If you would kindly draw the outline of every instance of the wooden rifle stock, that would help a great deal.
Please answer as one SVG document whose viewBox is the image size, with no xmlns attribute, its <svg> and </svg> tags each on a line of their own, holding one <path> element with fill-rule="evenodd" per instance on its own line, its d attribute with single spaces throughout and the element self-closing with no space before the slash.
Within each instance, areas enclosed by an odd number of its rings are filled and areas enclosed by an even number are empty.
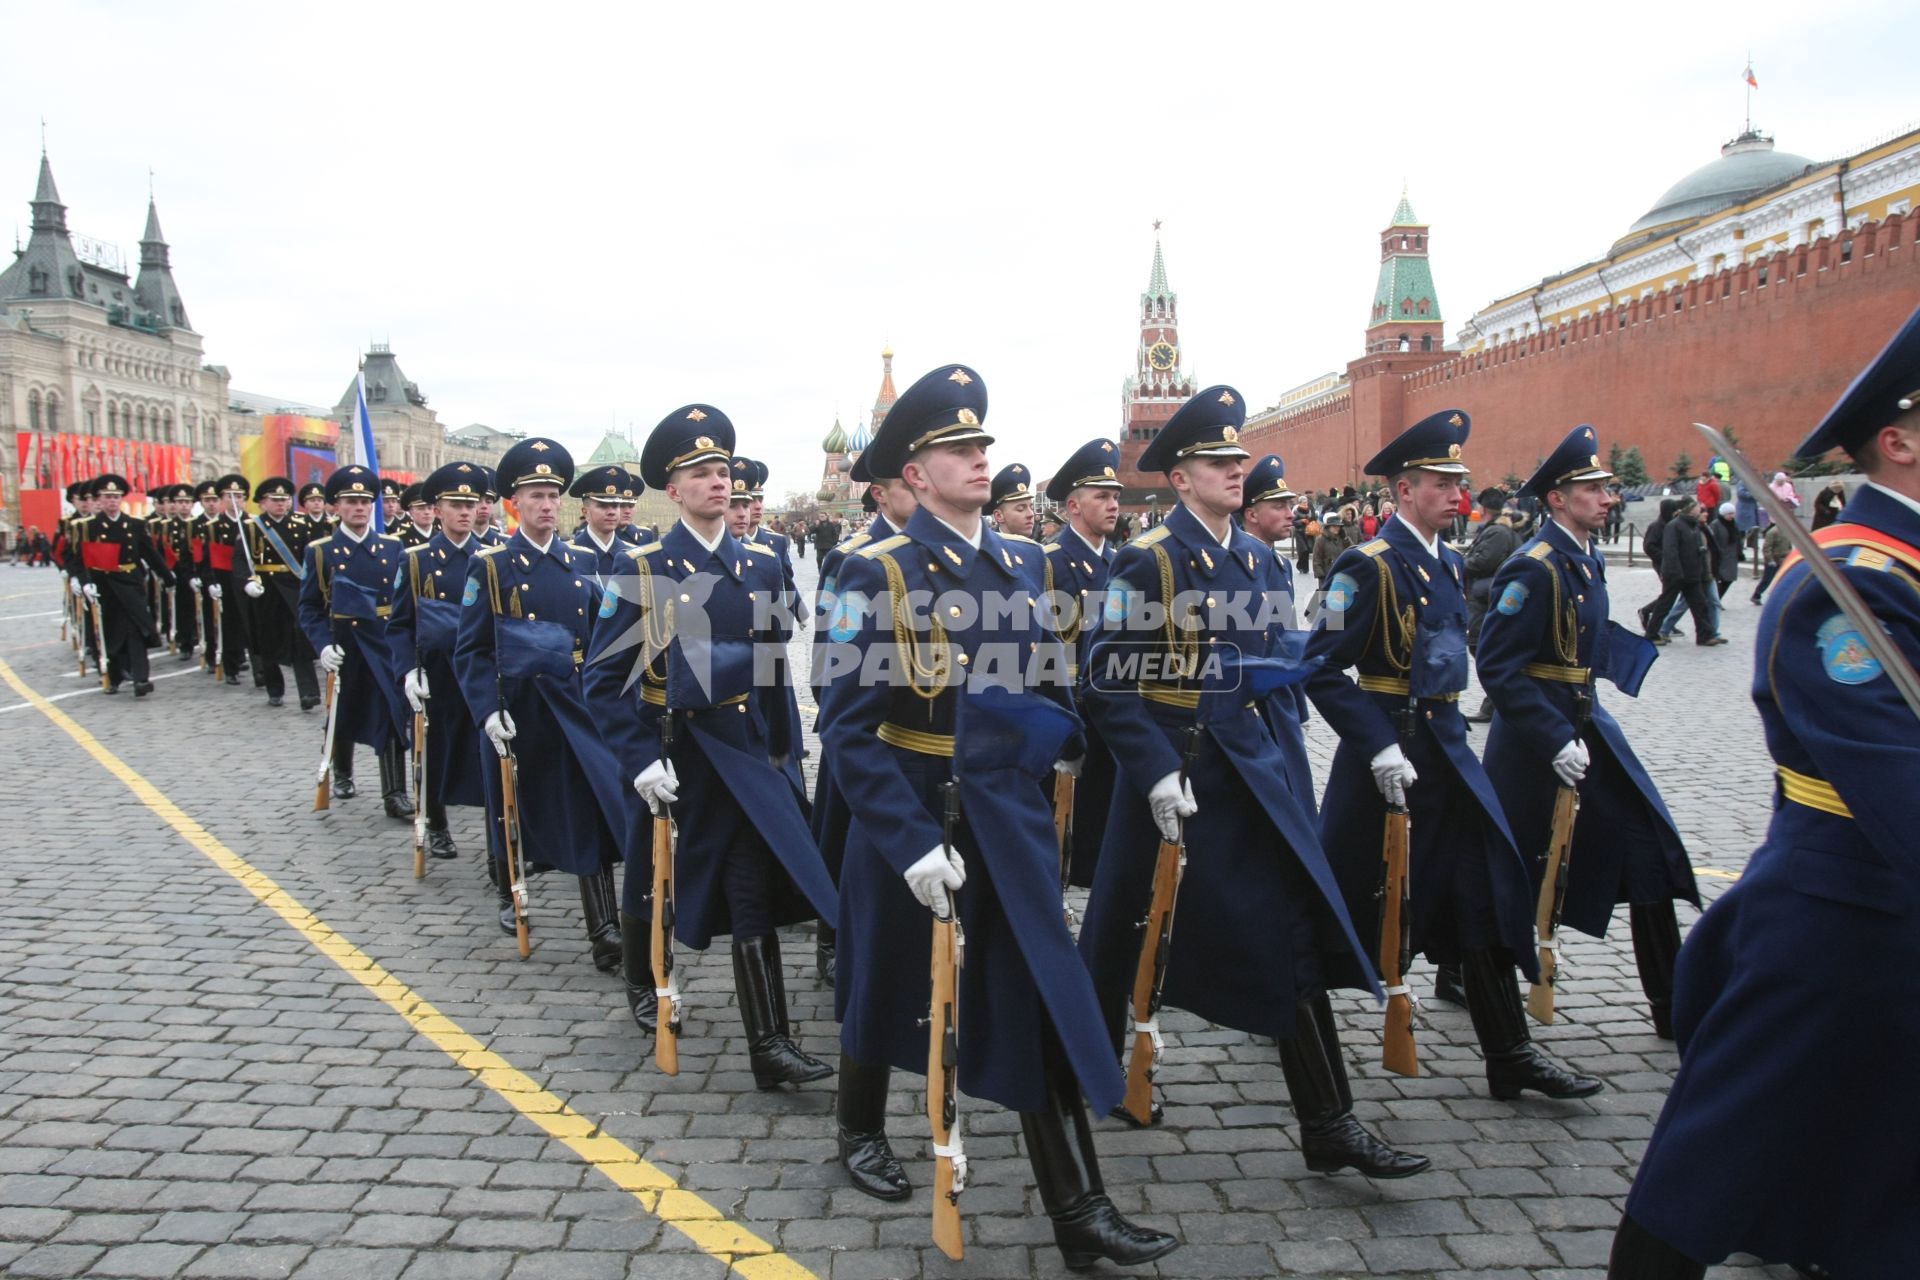
<svg viewBox="0 0 1920 1280">
<path fill-rule="evenodd" d="M 414 872 L 417 879 L 424 877 L 426 868 L 426 845 L 427 801 L 426 792 L 427 768 L 426 763 L 428 718 L 423 710 L 415 712 L 413 726 L 414 750 L 413 774 L 415 809 L 414 830 Z"/>
<path fill-rule="evenodd" d="M 530 956 L 530 941 L 528 924 L 524 861 L 517 794 L 517 760 L 510 746 L 500 760 L 502 795 L 503 843 L 510 898 L 514 909 L 516 943 L 519 956 L 524 960 Z"/>
<path fill-rule="evenodd" d="M 1530 985 L 1527 1001 L 1528 1014 L 1543 1025 L 1552 1024 L 1555 1016 L 1555 985 L 1557 978 L 1557 928 L 1566 890 L 1574 822 L 1578 809 L 1578 790 L 1562 784 L 1556 791 L 1545 868 L 1538 901 L 1536 925 L 1538 936 L 1540 981 Z"/>
<path fill-rule="evenodd" d="M 222 668 L 231 656 L 226 653 L 225 639 L 221 629 L 221 600 L 212 594 L 212 583 L 206 585 L 206 597 L 210 603 L 212 612 L 211 629 L 208 639 L 208 653 L 218 652 L 219 658 L 211 664 L 211 675 L 216 682 L 222 678 Z M 216 648 L 216 636 L 219 641 Z"/>
<path fill-rule="evenodd" d="M 331 672 L 327 673 L 325 691 L 325 729 L 323 737 L 323 752 L 317 774 L 314 811 L 327 811 L 330 807 L 332 762 L 336 720 L 336 700 L 337 672 Z"/>
<path fill-rule="evenodd" d="M 100 685 L 103 690 L 111 689 L 108 655 L 105 648 L 103 623 L 101 615 L 102 603 L 100 599 L 96 598 L 89 601 L 90 607 L 89 611 L 95 643 L 100 673 Z"/>
<path fill-rule="evenodd" d="M 675 925 L 675 832 L 670 807 L 663 804 L 654 812 L 652 856 L 653 860 L 651 966 L 657 997 L 655 1062 L 666 1075 L 678 1075 L 677 1043 L 681 1029 L 682 1007 L 674 972 L 673 933 Z M 670 762 L 673 739 L 673 716 L 670 709 L 660 722 L 661 760 Z"/>
<path fill-rule="evenodd" d="M 956 1261 L 964 1259 L 963 1227 L 958 1205 L 966 1182 L 966 1162 L 957 1111 L 957 976 L 962 960 L 963 934 L 955 907 L 954 915 L 933 918 L 930 976 L 929 1039 L 927 1078 L 927 1107 L 935 1160 L 935 1179 L 932 1201 L 932 1239 L 945 1255 Z M 951 852 L 958 815 L 958 783 L 950 779 L 945 785 L 944 843 Z"/>
<path fill-rule="evenodd" d="M 1397 1074 L 1413 1078 L 1420 1073 L 1412 1025 L 1412 999 L 1406 983 L 1405 969 L 1410 959 L 1411 914 L 1409 885 L 1410 813 L 1406 806 L 1388 806 L 1383 843 L 1384 878 L 1378 961 L 1387 1000 L 1383 1045 L 1383 1066 Z"/>
<path fill-rule="evenodd" d="M 1056 840 L 1060 853 L 1060 882 L 1064 918 L 1071 931 L 1076 922 L 1075 915 L 1067 899 L 1070 875 L 1076 778 L 1063 771 L 1055 771 L 1053 797 Z"/>
<path fill-rule="evenodd" d="M 1177 893 L 1186 862 L 1183 819 L 1179 839 L 1161 841 L 1156 856 L 1152 893 L 1147 916 L 1143 922 L 1145 933 L 1136 972 L 1131 1004 L 1134 1027 L 1134 1042 L 1128 1065 L 1126 1094 L 1122 1106 L 1137 1124 L 1144 1126 L 1152 1122 L 1153 1083 L 1161 1041 L 1157 1020 L 1169 956 Z M 1183 783 L 1197 757 L 1200 726 L 1189 726 L 1180 775 Z"/>
</svg>

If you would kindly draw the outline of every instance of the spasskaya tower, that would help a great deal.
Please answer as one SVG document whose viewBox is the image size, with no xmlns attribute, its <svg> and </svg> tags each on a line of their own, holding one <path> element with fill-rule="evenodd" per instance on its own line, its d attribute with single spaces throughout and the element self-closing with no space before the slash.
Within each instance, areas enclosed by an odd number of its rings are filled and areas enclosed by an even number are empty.
<svg viewBox="0 0 1920 1280">
<path fill-rule="evenodd" d="M 1169 288 L 1159 236 L 1160 222 L 1154 222 L 1156 237 L 1149 285 L 1140 296 L 1140 328 L 1135 373 L 1124 383 L 1120 478 L 1125 487 L 1120 500 L 1129 509 L 1145 509 L 1148 494 L 1158 494 L 1162 510 L 1172 504 L 1172 491 L 1161 474 L 1141 475 L 1136 468 L 1142 452 L 1177 408 L 1195 393 L 1195 380 L 1182 365 L 1183 354 L 1178 333 L 1177 295 Z"/>
</svg>

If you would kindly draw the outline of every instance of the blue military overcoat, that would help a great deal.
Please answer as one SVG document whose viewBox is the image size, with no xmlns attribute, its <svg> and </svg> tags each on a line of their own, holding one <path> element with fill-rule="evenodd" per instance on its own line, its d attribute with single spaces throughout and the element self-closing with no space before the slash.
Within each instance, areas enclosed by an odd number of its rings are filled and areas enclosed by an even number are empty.
<svg viewBox="0 0 1920 1280">
<path fill-rule="evenodd" d="M 661 758 L 660 723 L 670 708 L 676 719 L 672 759 L 679 782 L 675 863 L 676 939 L 697 950 L 733 930 L 721 876 L 726 855 L 748 822 L 785 872 L 785 882 L 771 887 L 774 922 L 783 925 L 816 916 L 832 925 L 837 908 L 835 887 L 809 832 L 803 792 L 796 775 L 772 761 L 792 754 L 778 689 L 764 682 L 781 642 L 759 607 L 784 588 L 778 568 L 769 556 L 723 532 L 712 552 L 678 521 L 660 540 L 629 551 L 621 576 L 610 579 L 585 677 L 589 699 L 623 776 L 631 779 Z M 652 876 L 649 811 L 637 803 L 627 847 L 626 909 L 634 911 Z"/>
<path fill-rule="evenodd" d="M 1057 540 L 1044 545 L 1051 590 L 1057 594 L 1061 639 L 1070 652 L 1078 700 L 1080 680 L 1104 604 L 1109 574 L 1117 552 L 1110 538 L 1098 552 L 1070 526 L 1062 530 Z M 1114 790 L 1116 767 L 1111 753 L 1089 716 L 1087 754 L 1075 788 L 1069 882 L 1077 887 L 1092 887 Z"/>
<path fill-rule="evenodd" d="M 841 540 L 822 560 L 814 613 L 809 680 L 817 709 L 815 727 L 821 745 L 821 758 L 817 767 L 811 821 L 815 842 L 832 876 L 838 883 L 851 816 L 842 793 L 833 780 L 832 757 L 826 734 L 826 708 L 821 685 L 832 617 L 838 598 L 838 577 L 845 557 L 874 542 L 893 537 L 897 533 L 883 515 L 875 513 L 867 529 Z"/>
<path fill-rule="evenodd" d="M 411 710 L 401 693 L 389 631 L 396 577 L 405 551 L 398 538 L 370 531 L 358 542 L 342 530 L 307 545 L 298 609 L 300 625 L 316 654 L 329 645 L 339 645 L 347 654 L 338 673 L 334 710 L 336 737 L 379 748 L 394 739 L 407 743 L 411 734 Z"/>
<path fill-rule="evenodd" d="M 956 681 L 1005 682 L 1066 706 L 1065 670 L 1045 670 L 1044 653 L 1064 667 L 1014 544 L 983 525 L 977 549 L 922 509 L 900 535 L 869 544 L 842 562 L 823 665 L 826 749 L 853 816 L 841 873 L 837 1005 L 844 1048 L 857 1058 L 919 1073 L 925 1070 L 931 915 L 909 892 L 902 873 L 942 841 L 942 785 L 952 778 Z M 965 769 L 958 778 L 962 824 L 955 841 L 968 869 L 957 907 L 967 940 L 959 996 L 958 1087 L 1017 1111 L 1047 1107 L 1044 1043 L 1049 1022 L 1089 1102 L 1099 1112 L 1117 1106 L 1125 1086 L 1103 1030 L 1094 990 L 1060 911 L 1057 846 L 1040 785 L 1047 767 L 1028 772 L 1010 757 L 1003 768 Z M 940 670 L 943 653 L 947 685 L 926 676 L 927 663 Z M 929 622 L 938 622 L 947 646 L 932 646 Z M 892 599 L 910 608 L 897 629 Z M 912 653 L 900 652 L 901 634 L 916 642 Z M 1008 608 L 973 606 L 986 596 Z"/>
<path fill-rule="evenodd" d="M 514 722 L 521 838 L 527 862 L 586 876 L 620 860 L 619 835 L 630 827 L 632 798 L 583 696 L 580 671 L 599 609 L 600 594 L 583 559 L 556 535 L 544 552 L 519 531 L 501 545 L 482 549 L 470 558 L 452 664 L 467 706 L 480 726 L 496 710 L 506 709 Z M 497 755 L 487 769 L 490 846 L 499 851 L 502 802 Z"/>
<path fill-rule="evenodd" d="M 1583 688 L 1592 696 L 1590 721 L 1581 735 L 1592 759 L 1579 793 L 1562 922 L 1589 935 L 1603 937 L 1615 905 L 1682 898 L 1699 905 L 1693 872 L 1674 821 L 1616 720 L 1599 703 L 1593 680 L 1608 674 L 1612 645 L 1604 559 L 1578 544 L 1558 522 L 1548 521 L 1541 534 L 1509 557 L 1494 577 L 1476 656 L 1479 678 L 1496 710 L 1483 760 L 1513 835 L 1533 875 L 1535 893 L 1543 874 L 1558 780 L 1550 763 L 1574 736 L 1574 701 Z"/>
<path fill-rule="evenodd" d="M 1753 693 L 1778 777 L 1767 837 L 1740 877 L 1698 920 L 1679 956 L 1673 1014 L 1682 1061 L 1628 1201 L 1628 1213 L 1655 1234 L 1700 1262 L 1716 1262 L 1736 1250 L 1777 1262 L 1817 1263 L 1841 1278 L 1912 1275 L 1920 1250 L 1920 1100 L 1907 1077 L 1920 1056 L 1920 1003 L 1906 977 L 1920 933 L 1920 845 L 1913 837 L 1912 787 L 1920 775 L 1920 726 L 1852 625 L 1803 564 L 1789 564 L 1770 588 L 1755 644 Z M 1920 510 L 1870 485 L 1861 489 L 1827 530 L 1829 553 L 1910 664 L 1920 657 Z"/>
<path fill-rule="evenodd" d="M 442 530 L 436 530 L 427 543 L 408 549 L 398 574 L 389 629 L 397 679 L 416 667 L 425 671 L 429 690 L 427 717 L 430 742 L 427 757 L 428 791 L 440 804 L 484 806 L 486 768 L 496 757 L 462 695 L 453 667 L 453 653 L 470 558 L 482 545 L 470 537 L 464 545 L 455 545 Z"/>
<path fill-rule="evenodd" d="M 1201 716 L 1201 679 L 1148 675 L 1144 659 L 1186 645 L 1199 660 L 1226 649 L 1256 660 L 1273 658 L 1272 630 L 1264 616 L 1271 552 L 1236 527 L 1225 546 L 1183 505 L 1158 526 L 1121 549 L 1113 565 L 1103 613 L 1089 652 L 1084 691 L 1086 705 L 1120 767 L 1079 950 L 1102 990 L 1128 990 L 1139 958 L 1160 836 L 1146 797 L 1157 780 L 1181 768 L 1186 730 L 1201 722 L 1200 748 L 1188 776 L 1199 811 L 1185 822 L 1187 860 L 1163 991 L 1163 1002 L 1225 1026 L 1262 1035 L 1291 1036 L 1296 1002 L 1334 985 L 1377 990 L 1373 970 L 1319 841 L 1311 808 L 1297 798 L 1286 776 L 1286 763 L 1250 691 Z M 1166 624 L 1191 615 L 1192 629 Z"/>
<path fill-rule="evenodd" d="M 1379 537 L 1341 553 L 1323 586 L 1323 604 L 1307 643 L 1308 658 L 1321 664 L 1306 680 L 1307 694 L 1340 738 L 1321 807 L 1321 837 L 1359 927 L 1376 937 L 1386 806 L 1369 768 L 1372 757 L 1397 741 L 1394 713 L 1412 707 L 1412 740 L 1403 748 L 1419 777 L 1410 789 L 1412 944 L 1436 963 L 1455 962 L 1467 950 L 1504 945 L 1530 979 L 1537 976 L 1532 885 L 1489 779 L 1470 744 L 1457 700 L 1468 679 L 1461 555 L 1441 542 L 1436 557 L 1401 518 L 1388 519 Z M 1344 671 L 1355 666 L 1359 683 Z"/>
</svg>

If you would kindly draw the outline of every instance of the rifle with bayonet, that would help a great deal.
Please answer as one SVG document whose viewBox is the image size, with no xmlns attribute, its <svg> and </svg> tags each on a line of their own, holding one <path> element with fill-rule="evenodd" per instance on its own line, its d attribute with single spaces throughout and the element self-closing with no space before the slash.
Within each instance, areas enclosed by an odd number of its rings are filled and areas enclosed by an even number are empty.
<svg viewBox="0 0 1920 1280">
<path fill-rule="evenodd" d="M 324 811 L 330 808 L 332 768 L 337 718 L 336 712 L 338 671 L 328 671 L 326 681 L 324 707 L 325 721 L 322 756 L 318 766 L 314 807 L 314 811 Z"/>
<path fill-rule="evenodd" d="M 932 1238 L 945 1255 L 956 1261 L 965 1258 L 958 1199 L 965 1189 L 967 1166 L 957 1109 L 957 980 L 963 961 L 964 936 L 955 903 L 949 916 L 934 915 L 932 934 L 927 1082 L 927 1104 L 935 1161 Z M 954 841 L 959 815 L 959 791 L 957 779 L 943 783 L 943 844 L 950 861 L 954 855 Z"/>
<path fill-rule="evenodd" d="M 101 689 L 110 691 L 112 687 L 107 651 L 104 642 L 103 625 L 101 615 L 102 601 L 97 596 L 88 599 L 89 613 L 99 666 Z"/>
<path fill-rule="evenodd" d="M 653 871 L 651 965 L 657 997 L 655 1062 L 666 1075 L 678 1075 L 677 1043 L 682 1027 L 682 1000 L 677 987 L 673 949 L 675 921 L 675 831 L 670 806 L 661 801 L 653 816 Z M 670 766 L 674 735 L 674 715 L 670 708 L 661 718 L 659 731 L 661 760 Z"/>
<path fill-rule="evenodd" d="M 1561 783 L 1556 790 L 1545 862 L 1545 869 L 1537 905 L 1536 922 L 1540 980 L 1530 985 L 1527 1003 L 1528 1014 L 1543 1025 L 1551 1025 L 1555 1016 L 1555 988 L 1558 972 L 1558 929 L 1562 915 L 1570 870 L 1571 843 L 1579 804 L 1578 788 Z M 1574 740 L 1579 741 L 1590 718 L 1592 702 L 1590 683 L 1574 693 Z"/>
<path fill-rule="evenodd" d="M 1134 1043 L 1128 1066 L 1127 1085 L 1123 1108 L 1142 1127 L 1152 1122 L 1153 1083 L 1158 1056 L 1163 1044 L 1157 1021 L 1170 951 L 1175 905 L 1186 862 L 1184 820 L 1178 820 L 1182 828 L 1174 840 L 1161 840 L 1156 857 L 1152 894 L 1147 915 L 1141 924 L 1145 934 L 1136 970 L 1132 996 Z M 1198 723 L 1188 727 L 1179 778 L 1184 785 L 1198 755 L 1201 728 Z"/>
<path fill-rule="evenodd" d="M 1412 959 L 1410 881 L 1410 810 L 1405 803 L 1387 806 L 1384 831 L 1378 962 L 1387 1003 L 1383 1043 L 1383 1065 L 1392 1072 L 1407 1077 L 1419 1076 L 1419 1066 L 1412 1025 L 1413 1000 L 1405 976 Z M 1417 703 L 1410 695 L 1407 706 L 1392 713 L 1402 753 L 1408 752 L 1414 738 Z"/>
<path fill-rule="evenodd" d="M 1059 873 L 1064 918 L 1071 931 L 1076 923 L 1075 914 L 1068 900 L 1073 839 L 1073 826 L 1076 778 L 1065 770 L 1056 770 L 1054 777 L 1053 806 L 1055 833 L 1060 856 Z"/>
</svg>

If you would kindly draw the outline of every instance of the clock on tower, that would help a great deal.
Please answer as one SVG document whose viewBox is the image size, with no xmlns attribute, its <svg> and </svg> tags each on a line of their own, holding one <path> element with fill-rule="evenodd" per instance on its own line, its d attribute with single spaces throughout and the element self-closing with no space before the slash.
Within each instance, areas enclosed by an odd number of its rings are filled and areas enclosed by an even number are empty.
<svg viewBox="0 0 1920 1280">
<path fill-rule="evenodd" d="M 1165 489 L 1160 475 L 1140 476 L 1136 459 L 1180 404 L 1196 392 L 1192 374 L 1182 368 L 1178 327 L 1177 295 L 1169 287 L 1160 241 L 1157 233 L 1149 285 L 1140 296 L 1140 335 L 1137 349 L 1135 375 L 1128 379 L 1123 396 L 1122 459 L 1120 474 L 1123 484 L 1122 505 L 1142 507 L 1148 494 Z"/>
</svg>

